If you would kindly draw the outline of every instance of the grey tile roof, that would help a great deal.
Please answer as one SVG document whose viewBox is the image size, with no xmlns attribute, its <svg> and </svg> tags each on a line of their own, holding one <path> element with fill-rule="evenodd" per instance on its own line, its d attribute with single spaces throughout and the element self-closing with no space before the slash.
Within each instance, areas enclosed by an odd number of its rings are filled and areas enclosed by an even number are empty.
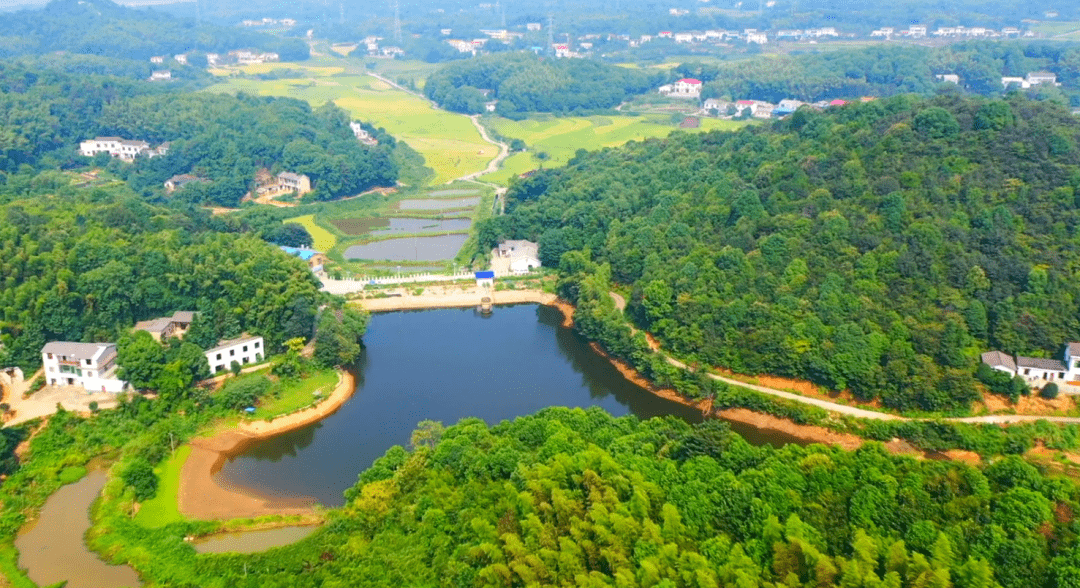
<svg viewBox="0 0 1080 588">
<path fill-rule="evenodd" d="M 176 311 L 172 317 L 172 322 L 185 323 L 189 323 L 193 322 L 194 317 L 196 313 L 193 311 Z"/>
<path fill-rule="evenodd" d="M 1023 368 L 1033 368 L 1054 371 L 1067 371 L 1064 365 L 1060 360 L 1027 357 L 1021 356 L 1017 356 L 1016 361 L 1017 366 Z"/>
<path fill-rule="evenodd" d="M 982 362 L 992 367 L 1005 367 L 1012 371 L 1016 371 L 1016 364 L 1011 356 L 997 350 L 983 353 L 981 357 Z"/>
<path fill-rule="evenodd" d="M 104 348 L 114 346 L 114 343 L 89 343 L 58 341 L 54 341 L 46 344 L 42 349 L 42 353 L 51 353 L 57 355 L 66 356 L 78 360 L 92 359 Z"/>
<path fill-rule="evenodd" d="M 1080 356 L 1080 342 L 1069 342 L 1067 344 L 1070 357 L 1076 357 Z"/>
</svg>

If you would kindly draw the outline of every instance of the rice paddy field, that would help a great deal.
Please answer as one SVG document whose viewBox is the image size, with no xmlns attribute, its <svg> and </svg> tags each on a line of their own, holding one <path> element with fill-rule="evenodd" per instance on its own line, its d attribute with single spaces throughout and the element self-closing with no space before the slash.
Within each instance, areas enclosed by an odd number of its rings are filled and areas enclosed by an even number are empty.
<svg viewBox="0 0 1080 588">
<path fill-rule="evenodd" d="M 645 115 L 632 116 L 553 117 L 547 116 L 515 121 L 499 117 L 488 117 L 483 121 L 486 126 L 505 138 L 525 141 L 528 148 L 526 152 L 513 154 L 505 160 L 501 169 L 491 174 L 485 175 L 482 180 L 505 185 L 511 177 L 542 166 L 548 168 L 564 165 L 580 149 L 592 150 L 622 145 L 629 141 L 655 137 L 664 137 L 678 129 L 672 124 L 670 115 Z M 702 117 L 700 127 L 696 129 L 682 129 L 689 132 L 705 131 L 714 129 L 731 130 L 747 123 Z M 542 152 L 547 154 L 546 159 L 537 157 Z"/>
<path fill-rule="evenodd" d="M 425 158 L 425 165 L 435 171 L 431 184 L 442 184 L 462 176 L 482 170 L 497 153 L 496 147 L 484 141 L 467 117 L 435 108 L 425 99 L 397 89 L 375 78 L 365 75 L 363 64 L 325 56 L 310 64 L 280 63 L 254 65 L 215 70 L 222 80 L 206 90 L 212 92 L 235 93 L 241 91 L 259 95 L 286 96 L 305 100 L 315 106 L 331 101 L 350 112 L 355 118 L 386 129 L 398 139 L 405 142 Z M 304 77 L 263 80 L 252 76 L 268 73 L 275 70 L 303 72 Z"/>
</svg>

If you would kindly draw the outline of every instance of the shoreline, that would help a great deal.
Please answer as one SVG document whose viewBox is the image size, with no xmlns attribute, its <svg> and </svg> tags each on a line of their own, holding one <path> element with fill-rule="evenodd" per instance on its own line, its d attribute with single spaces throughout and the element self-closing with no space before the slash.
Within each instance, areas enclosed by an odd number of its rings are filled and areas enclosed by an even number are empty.
<svg viewBox="0 0 1080 588">
<path fill-rule="evenodd" d="M 208 438 L 195 438 L 190 443 L 192 451 L 181 470 L 177 499 L 179 512 L 189 518 L 200 520 L 218 520 L 240 518 L 252 518 L 268 515 L 315 515 L 321 509 L 312 497 L 281 498 L 264 495 L 253 489 L 221 484 L 215 477 L 228 459 L 240 453 L 252 443 L 294 430 L 318 421 L 336 412 L 355 393 L 356 377 L 348 371 L 339 371 L 339 380 L 330 396 L 318 405 L 268 421 L 241 422 L 236 426 L 216 433 Z"/>
<path fill-rule="evenodd" d="M 532 303 L 554 306 L 564 305 L 571 308 L 567 302 L 558 299 L 556 295 L 538 290 L 500 290 L 483 293 L 479 288 L 473 287 L 465 288 L 454 286 L 432 286 L 424 289 L 424 293 L 417 296 L 412 294 L 408 288 L 399 288 L 400 295 L 381 298 L 361 298 L 350 301 L 370 312 L 387 312 L 444 308 L 465 308 L 479 306 L 484 295 L 491 296 L 493 305 Z"/>
</svg>

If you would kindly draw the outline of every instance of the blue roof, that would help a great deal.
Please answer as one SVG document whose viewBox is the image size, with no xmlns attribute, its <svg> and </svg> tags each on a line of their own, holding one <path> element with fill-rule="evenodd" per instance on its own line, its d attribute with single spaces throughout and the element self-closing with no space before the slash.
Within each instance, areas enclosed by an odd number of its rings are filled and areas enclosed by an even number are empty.
<svg viewBox="0 0 1080 588">
<path fill-rule="evenodd" d="M 308 261 L 319 252 L 313 250 L 298 248 L 287 246 L 278 246 L 281 250 L 291 255 L 298 257 L 303 260 Z"/>
<path fill-rule="evenodd" d="M 495 275 L 494 271 L 479 271 L 475 273 L 476 279 L 494 279 Z"/>
</svg>

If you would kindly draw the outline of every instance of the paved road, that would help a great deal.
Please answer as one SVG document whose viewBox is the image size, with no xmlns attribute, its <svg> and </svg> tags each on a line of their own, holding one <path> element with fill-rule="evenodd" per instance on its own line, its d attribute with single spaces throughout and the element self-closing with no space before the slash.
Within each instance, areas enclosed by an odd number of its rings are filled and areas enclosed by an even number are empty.
<svg viewBox="0 0 1080 588">
<path fill-rule="evenodd" d="M 706 375 L 711 379 L 772 396 L 819 407 L 832 412 L 849 415 L 864 419 L 883 420 L 915 420 L 910 418 L 836 403 L 767 387 L 752 384 L 710 373 Z M 941 420 L 960 422 L 990 424 L 1003 424 L 1044 420 L 1051 422 L 1069 424 L 1080 424 L 1080 417 L 1064 417 L 1029 415 L 989 415 L 989 416 L 945 418 Z M 680 361 L 671 357 L 657 348 L 653 348 L 670 364 L 683 369 L 687 369 L 687 365 Z M 614 292 L 609 292 L 619 312 L 625 311 L 626 301 L 624 297 Z"/>
</svg>

